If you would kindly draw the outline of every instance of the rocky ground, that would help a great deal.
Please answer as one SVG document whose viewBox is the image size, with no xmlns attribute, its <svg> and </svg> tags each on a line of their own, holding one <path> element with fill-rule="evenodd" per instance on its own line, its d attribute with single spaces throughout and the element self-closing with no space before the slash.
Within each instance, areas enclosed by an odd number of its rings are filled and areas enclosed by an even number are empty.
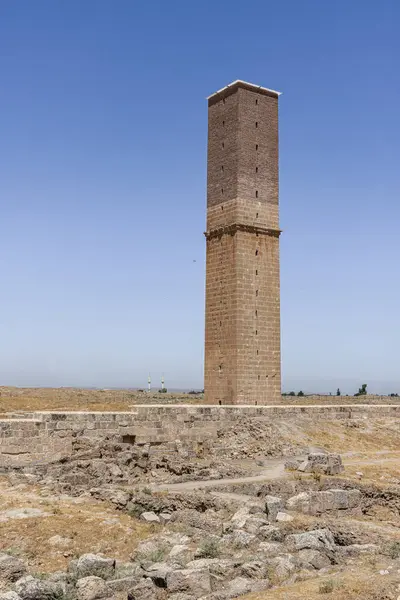
<svg viewBox="0 0 400 600">
<path fill-rule="evenodd" d="M 0 479 L 0 600 L 93 600 L 107 598 L 138 600 L 224 600 L 231 598 L 262 600 L 333 597 L 337 600 L 396 600 L 400 594 L 400 474 L 398 468 L 400 453 L 399 422 L 386 419 L 351 424 L 344 422 L 321 427 L 321 423 L 272 424 L 244 421 L 240 432 L 226 429 L 219 434 L 220 446 L 200 457 L 188 457 L 184 448 L 169 457 L 151 456 L 146 447 L 136 447 L 111 438 L 99 442 L 77 437 L 72 456 L 47 465 L 8 470 Z"/>
</svg>

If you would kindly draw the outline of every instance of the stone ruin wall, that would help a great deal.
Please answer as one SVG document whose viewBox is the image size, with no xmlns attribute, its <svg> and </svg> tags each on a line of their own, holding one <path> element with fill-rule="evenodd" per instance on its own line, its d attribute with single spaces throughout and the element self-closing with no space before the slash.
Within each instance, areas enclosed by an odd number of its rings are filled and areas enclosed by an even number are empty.
<svg viewBox="0 0 400 600">
<path fill-rule="evenodd" d="M 6 414 L 0 421 L 0 468 L 44 464 L 58 459 L 71 453 L 73 440 L 78 436 L 82 436 L 101 439 L 110 436 L 135 445 L 148 445 L 150 454 L 161 453 L 175 453 L 179 444 L 183 444 L 189 451 L 195 453 L 201 448 L 203 443 L 212 444 L 221 426 L 243 426 L 242 421 L 244 417 L 279 421 L 317 419 L 321 420 L 382 418 L 387 417 L 400 418 L 400 405 L 376 405 L 282 406 L 196 406 L 192 405 L 180 406 L 136 406 L 129 412 L 41 412 L 21 414 Z"/>
</svg>

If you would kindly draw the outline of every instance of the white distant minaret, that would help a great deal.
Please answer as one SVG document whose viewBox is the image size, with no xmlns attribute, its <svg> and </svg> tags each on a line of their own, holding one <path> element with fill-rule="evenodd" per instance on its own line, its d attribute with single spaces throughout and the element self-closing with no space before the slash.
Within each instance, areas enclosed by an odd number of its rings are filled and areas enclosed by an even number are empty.
<svg viewBox="0 0 400 600">
<path fill-rule="evenodd" d="M 152 391 L 151 390 L 151 377 L 149 373 L 148 380 L 148 392 Z"/>
<path fill-rule="evenodd" d="M 164 390 L 164 375 L 162 375 L 161 380 L 161 389 Z"/>
</svg>

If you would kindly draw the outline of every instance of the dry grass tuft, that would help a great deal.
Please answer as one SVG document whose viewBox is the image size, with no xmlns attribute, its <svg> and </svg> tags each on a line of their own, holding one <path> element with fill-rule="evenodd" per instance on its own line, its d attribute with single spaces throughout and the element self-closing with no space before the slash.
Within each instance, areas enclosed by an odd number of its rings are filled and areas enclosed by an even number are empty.
<svg viewBox="0 0 400 600">
<path fill-rule="evenodd" d="M 400 450 L 400 420 L 396 419 L 385 418 L 383 419 L 370 419 L 367 421 L 355 421 L 351 422 L 330 420 L 326 427 L 323 423 L 316 421 L 302 427 L 302 431 L 308 436 L 309 441 L 312 445 L 324 447 L 327 450 L 339 453 L 390 450 Z"/>
<path fill-rule="evenodd" d="M 124 390 L 65 388 L 28 388 L 0 387 L 0 413 L 24 411 L 29 412 L 48 410 L 63 411 L 130 411 L 133 404 L 176 403 L 188 403 L 195 404 L 204 403 L 203 395 L 177 394 L 170 393 L 160 394 L 155 392 L 150 394 L 131 390 Z"/>
<path fill-rule="evenodd" d="M 335 600 L 396 600 L 397 583 L 394 576 L 383 576 L 376 572 L 371 572 L 365 564 L 361 564 L 346 573 L 335 573 L 327 576 L 315 578 L 259 593 L 250 594 L 243 596 L 243 600 L 319 600 L 331 598 Z"/>
</svg>

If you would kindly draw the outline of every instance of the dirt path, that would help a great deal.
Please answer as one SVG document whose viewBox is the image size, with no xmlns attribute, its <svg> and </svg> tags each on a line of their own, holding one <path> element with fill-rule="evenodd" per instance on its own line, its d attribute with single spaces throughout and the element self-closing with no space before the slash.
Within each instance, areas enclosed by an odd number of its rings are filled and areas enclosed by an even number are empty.
<svg viewBox="0 0 400 600">
<path fill-rule="evenodd" d="M 246 477 L 205 480 L 188 481 L 180 483 L 163 484 L 150 486 L 153 491 L 187 491 L 200 490 L 205 488 L 237 484 L 259 482 L 287 477 L 287 473 L 284 466 L 287 458 L 280 458 L 278 459 L 273 459 L 268 461 L 268 466 L 261 471 L 260 474 Z"/>
<path fill-rule="evenodd" d="M 351 466 L 358 465 L 362 466 L 363 465 L 376 465 L 378 464 L 383 466 L 386 464 L 392 464 L 390 463 L 399 464 L 399 454 L 397 451 L 396 456 L 384 457 L 381 455 L 377 458 L 368 457 L 351 459 L 343 460 L 343 464 Z"/>
<path fill-rule="evenodd" d="M 288 477 L 288 473 L 285 469 L 285 464 L 287 457 L 286 457 L 265 461 L 264 466 L 259 474 L 246 477 L 188 481 L 179 483 L 168 483 L 150 486 L 153 491 L 187 491 L 202 490 L 210 487 L 214 488 L 228 485 L 253 483 L 274 480 Z M 355 458 L 353 453 L 342 453 L 344 465 L 350 465 L 348 466 L 383 464 L 398 461 L 398 457 L 389 456 L 384 459 L 384 454 L 392 454 L 392 452 L 382 452 L 378 451 L 373 453 L 377 458 L 371 457 Z M 221 492 L 214 492 L 218 495 L 229 497 L 233 500 L 238 500 L 240 496 L 243 500 L 247 498 L 245 495 Z M 305 459 L 304 455 L 295 458 Z"/>
</svg>

